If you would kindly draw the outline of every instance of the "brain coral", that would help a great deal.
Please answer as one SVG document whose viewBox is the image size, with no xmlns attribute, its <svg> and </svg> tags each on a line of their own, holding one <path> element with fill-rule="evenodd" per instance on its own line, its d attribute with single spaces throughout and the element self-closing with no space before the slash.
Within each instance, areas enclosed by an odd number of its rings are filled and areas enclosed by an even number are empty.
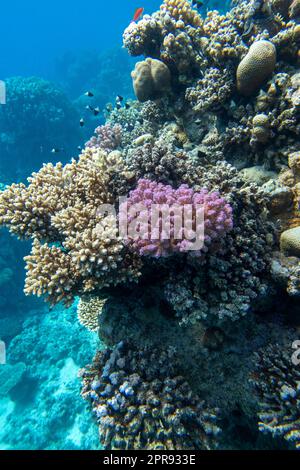
<svg viewBox="0 0 300 470">
<path fill-rule="evenodd" d="M 286 254 L 290 256 L 295 256 L 300 257 L 300 226 L 299 226 L 287 230 L 282 233 L 281 236 L 280 240 L 281 250 Z"/>
<path fill-rule="evenodd" d="M 256 92 L 272 74 L 275 68 L 276 60 L 276 48 L 271 42 L 264 40 L 259 40 L 252 44 L 248 52 L 239 65 L 237 71 L 237 87 L 239 92 L 245 96 L 249 96 Z"/>
<path fill-rule="evenodd" d="M 192 391 L 188 384 L 179 373 L 174 353 L 171 349 L 164 351 L 154 351 L 150 348 L 137 350 L 126 343 L 122 342 L 112 349 L 108 349 L 97 354 L 93 363 L 81 372 L 83 383 L 82 394 L 84 398 L 91 402 L 92 408 L 99 424 L 99 430 L 100 440 L 105 449 L 119 450 L 124 449 L 170 450 L 189 449 L 209 449 L 213 445 L 215 437 L 220 431 L 216 423 L 217 418 L 216 411 L 207 409 L 204 404 Z"/>
<path fill-rule="evenodd" d="M 161 61 L 154 59 L 148 58 L 144 61 L 136 63 L 135 69 L 132 73 L 133 83 L 135 93 L 139 101 L 143 102 L 148 100 L 157 98 L 170 89 L 171 76 L 168 67 Z"/>
</svg>

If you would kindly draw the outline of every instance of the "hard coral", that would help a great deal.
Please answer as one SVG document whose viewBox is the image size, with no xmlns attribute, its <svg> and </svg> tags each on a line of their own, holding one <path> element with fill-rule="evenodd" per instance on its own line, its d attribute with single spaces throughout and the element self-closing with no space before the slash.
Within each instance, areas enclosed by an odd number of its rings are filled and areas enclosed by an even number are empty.
<svg viewBox="0 0 300 470">
<path fill-rule="evenodd" d="M 299 365 L 293 364 L 292 360 L 293 350 L 288 351 L 278 344 L 270 346 L 265 350 L 260 351 L 257 355 L 257 373 L 254 378 L 254 382 L 260 399 L 259 422 L 259 430 L 265 433 L 270 433 L 274 436 L 281 436 L 288 441 L 296 446 L 296 448 L 300 448 L 300 374 Z"/>
<path fill-rule="evenodd" d="M 168 67 L 161 61 L 149 58 L 144 61 L 136 63 L 135 69 L 132 73 L 134 91 L 139 101 L 143 102 L 148 100 L 152 100 L 161 96 L 170 89 L 171 76 Z"/>
<path fill-rule="evenodd" d="M 140 179 L 136 189 L 131 191 L 126 203 L 120 208 L 121 216 L 127 218 L 129 229 L 137 224 L 135 236 L 129 235 L 128 244 L 132 250 L 142 255 L 148 255 L 156 257 L 168 256 L 174 253 L 182 253 L 192 250 L 193 254 L 199 256 L 205 253 L 221 238 L 232 229 L 233 224 L 231 206 L 216 192 L 209 193 L 206 189 L 196 192 L 186 185 L 182 185 L 176 190 L 171 187 L 145 179 Z M 156 207 L 161 207 L 160 211 L 164 211 L 164 205 L 168 210 L 167 223 L 168 227 L 164 227 L 164 222 L 162 218 L 162 212 L 159 212 L 159 219 L 154 221 Z M 182 226 L 184 212 L 185 226 Z M 138 205 L 142 205 L 141 210 Z"/>
<path fill-rule="evenodd" d="M 123 160 L 111 154 L 107 155 L 104 151 L 98 148 L 87 148 L 78 160 L 66 165 L 46 165 L 29 179 L 29 185 L 12 185 L 0 194 L 0 222 L 8 226 L 11 231 L 21 237 L 35 238 L 31 255 L 26 258 L 28 270 L 25 291 L 39 295 L 44 295 L 52 304 L 61 301 L 71 303 L 75 295 L 99 289 L 104 286 L 117 284 L 138 278 L 141 262 L 130 254 L 120 239 L 116 236 L 114 220 L 100 211 L 101 205 L 111 203 L 123 187 L 118 182 L 126 182 L 126 169 Z"/>
<path fill-rule="evenodd" d="M 192 391 L 188 384 L 179 372 L 174 352 L 170 349 L 165 351 L 157 352 L 147 347 L 137 350 L 126 343 L 121 342 L 112 349 L 108 349 L 97 354 L 92 365 L 81 372 L 83 383 L 82 396 L 90 402 L 99 426 L 100 439 L 105 449 L 122 450 L 120 449 L 151 450 L 210 449 L 214 442 L 215 438 L 220 431 L 216 422 L 217 418 L 216 411 L 207 409 L 204 404 Z"/>
<path fill-rule="evenodd" d="M 258 91 L 261 86 L 271 75 L 275 69 L 276 59 L 276 48 L 271 42 L 262 40 L 253 43 L 248 52 L 239 65 L 237 71 L 237 87 L 239 92 L 244 95 L 249 96 Z"/>
<path fill-rule="evenodd" d="M 106 300 L 99 297 L 89 296 L 85 296 L 80 298 L 77 308 L 77 315 L 80 323 L 84 326 L 89 330 L 95 332 L 98 330 L 99 324 L 98 326 L 99 317 L 106 302 Z"/>
</svg>

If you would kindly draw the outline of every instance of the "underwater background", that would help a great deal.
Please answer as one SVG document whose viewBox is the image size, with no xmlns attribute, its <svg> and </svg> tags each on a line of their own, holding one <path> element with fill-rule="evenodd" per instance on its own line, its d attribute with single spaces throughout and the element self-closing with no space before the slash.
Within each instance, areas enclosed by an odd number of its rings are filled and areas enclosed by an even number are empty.
<svg viewBox="0 0 300 470">
<path fill-rule="evenodd" d="M 159 9 L 163 0 L 124 1 L 116 0 L 112 3 L 92 0 L 43 3 L 33 0 L 14 0 L 1 6 L 0 57 L 0 78 L 6 85 L 6 104 L 0 105 L 0 191 L 14 183 L 26 183 L 27 177 L 49 162 L 67 164 L 86 147 L 96 147 L 106 136 L 109 150 L 130 146 L 130 139 L 138 139 L 136 124 L 144 111 L 154 121 L 153 134 L 166 141 L 175 142 L 176 152 L 190 152 L 192 165 L 196 158 L 210 159 L 216 166 L 223 159 L 221 138 L 217 143 L 215 129 L 225 136 L 226 160 L 243 173 L 243 180 L 260 186 L 276 179 L 282 168 L 289 171 L 284 182 L 295 177 L 291 173 L 296 167 L 297 178 L 285 186 L 297 193 L 293 201 L 292 191 L 275 188 L 269 183 L 268 192 L 272 193 L 273 223 L 287 208 L 294 224 L 287 227 L 298 227 L 299 193 L 299 62 L 299 2 L 294 1 L 297 14 L 289 19 L 279 0 L 272 3 L 279 7 L 278 18 L 264 12 L 244 29 L 245 38 L 255 35 L 261 40 L 268 39 L 264 32 L 273 20 L 288 29 L 289 21 L 296 24 L 291 40 L 282 39 L 285 47 L 298 49 L 297 59 L 279 55 L 275 90 L 257 105 L 231 95 L 232 70 L 247 50 L 234 38 L 229 46 L 222 42 L 224 33 L 217 20 L 211 19 L 211 30 L 220 40 L 227 62 L 210 62 L 198 53 L 209 74 L 201 74 L 194 83 L 184 68 L 172 84 L 178 95 L 187 89 L 186 100 L 194 111 L 189 112 L 181 103 L 164 104 L 161 108 L 140 108 L 136 101 L 151 103 L 158 98 L 155 93 L 142 99 L 133 85 L 131 74 L 142 55 L 153 57 L 154 53 L 129 54 L 133 45 L 129 37 L 126 51 L 122 37 L 137 7 L 144 7 L 144 14 L 151 14 Z M 241 383 L 246 382 L 245 364 L 266 344 L 278 342 L 281 337 L 291 343 L 300 336 L 299 307 L 300 279 L 298 234 L 293 253 L 281 265 L 276 257 L 276 287 L 267 268 L 266 256 L 278 251 L 267 238 L 273 238 L 273 228 L 256 217 L 252 204 L 262 201 L 255 191 L 246 197 L 252 224 L 247 233 L 240 235 L 240 245 L 250 245 L 245 257 L 237 255 L 238 249 L 233 248 L 230 256 L 240 258 L 233 268 L 227 260 L 221 269 L 229 274 L 213 287 L 224 291 L 221 300 L 215 300 L 209 291 L 199 289 L 193 301 L 186 294 L 190 288 L 185 282 L 190 274 L 196 290 L 201 279 L 194 277 L 192 263 L 186 272 L 179 262 L 164 286 L 166 297 L 161 302 L 166 318 L 175 312 L 183 325 L 182 330 L 172 323 L 170 347 L 177 342 L 181 347 L 181 331 L 191 343 L 201 337 L 204 357 L 210 354 L 211 365 L 203 366 L 203 377 L 208 380 L 199 391 L 200 397 L 212 393 L 211 407 L 224 400 L 227 413 L 219 420 L 227 435 L 220 440 L 222 448 L 287 448 L 296 441 L 300 447 L 300 393 L 299 370 L 280 392 L 287 404 L 284 413 L 290 417 L 286 433 L 269 431 L 260 433 L 257 424 L 249 424 L 250 416 L 259 412 L 258 402 L 250 401 L 251 391 L 239 390 L 234 399 L 235 406 L 230 407 L 222 394 L 233 394 L 235 383 L 225 382 L 232 369 L 240 369 Z M 85 328 L 84 321 L 78 322 L 78 295 L 73 303 L 50 306 L 40 299 L 24 294 L 25 264 L 23 258 L 30 252 L 31 243 L 10 235 L 6 227 L 0 229 L 0 338 L 6 345 L 6 364 L 0 365 L 0 449 L 73 449 L 92 450 L 110 446 L 107 435 L 99 441 L 98 425 L 81 394 L 81 380 L 78 371 L 93 361 L 95 351 L 104 349 L 96 328 Z M 233 194 L 227 199 L 245 226 L 248 215 L 237 195 L 242 185 L 237 176 L 223 164 L 207 171 L 212 190 L 220 187 L 226 195 L 230 184 Z M 132 167 L 140 177 L 148 177 L 157 156 L 163 153 L 159 145 L 155 155 L 149 149 L 149 127 L 142 131 L 149 167 L 137 152 L 132 158 Z M 104 126 L 107 118 L 116 127 L 121 123 L 116 114 L 128 104 L 132 111 L 121 146 L 116 144 L 119 128 L 115 127 L 113 137 L 100 131 L 92 138 L 96 127 Z M 288 141 L 291 149 L 282 151 L 266 148 L 273 136 L 262 114 L 274 114 L 272 98 L 276 93 L 284 96 L 276 106 L 276 145 L 284 147 Z M 180 185 L 185 163 L 177 167 L 170 158 L 167 176 L 161 177 L 159 163 L 154 173 L 163 184 Z M 199 13 L 205 18 L 209 10 L 218 10 L 222 16 L 231 10 L 231 1 L 205 0 L 199 6 Z M 266 314 L 248 324 L 243 316 L 257 291 L 264 293 L 253 311 Z M 220 319 L 203 330 L 196 331 L 196 311 L 204 322 L 210 310 Z M 201 425 L 209 436 L 216 434 L 215 413 L 210 411 Z M 142 357 L 122 349 L 117 333 L 111 342 L 118 344 L 118 354 L 142 363 Z M 86 372 L 82 395 L 93 400 L 94 382 Z M 119 309 L 130 310 L 129 319 L 139 325 L 139 321 L 131 311 L 123 291 L 118 294 Z M 163 373 L 166 361 L 163 353 L 159 359 L 160 370 L 148 370 L 151 380 Z M 168 129 L 160 135 L 164 120 L 177 123 L 181 130 Z M 220 123 L 226 113 L 235 124 L 215 123 L 215 116 L 221 116 Z M 225 27 L 241 30 L 237 16 L 230 25 L 224 20 Z M 230 280 L 238 292 L 232 301 L 225 298 L 231 290 Z M 218 378 L 214 383 L 207 370 L 214 365 Z M 106 338 L 115 327 L 112 320 L 102 335 Z M 225 234 L 230 221 L 222 219 L 220 232 Z M 164 333 L 170 327 L 158 318 L 157 325 Z M 233 326 L 223 325 L 222 318 L 233 317 Z M 287 75 L 296 77 L 286 92 Z M 226 358 L 224 372 L 220 364 L 220 357 L 224 354 Z M 197 119 L 203 119 L 204 128 L 196 129 Z M 246 287 L 238 290 L 239 275 Z M 216 302 L 222 305 L 222 313 L 216 313 Z M 265 386 L 257 384 L 258 392 L 264 394 Z M 290 312 L 289 321 L 285 318 L 282 308 Z M 123 318 L 119 329 L 127 333 Z M 141 326 L 144 334 L 154 326 Z M 294 153 L 294 158 L 288 167 L 288 155 Z M 212 202 L 213 207 L 224 202 L 217 199 Z M 208 269 L 213 271 L 217 262 L 216 258 Z M 271 367 L 266 359 L 260 368 Z M 226 80 L 217 72 L 225 69 Z M 99 357 L 97 365 L 102 364 L 107 358 Z M 174 282 L 176 271 L 183 274 Z M 187 413 L 183 420 L 195 419 Z M 165 60 L 171 70 L 174 62 Z M 214 184 L 216 174 L 222 182 Z M 188 63 L 190 70 L 198 65 Z M 245 164 L 243 153 L 250 159 Z M 275 405 L 275 415 L 281 415 Z M 139 300 L 130 293 L 137 305 Z M 182 407 L 187 404 L 181 396 Z M 96 417 L 101 420 L 101 409 Z M 234 5 L 248 3 L 236 1 Z M 198 51 L 194 42 L 192 49 Z"/>
</svg>

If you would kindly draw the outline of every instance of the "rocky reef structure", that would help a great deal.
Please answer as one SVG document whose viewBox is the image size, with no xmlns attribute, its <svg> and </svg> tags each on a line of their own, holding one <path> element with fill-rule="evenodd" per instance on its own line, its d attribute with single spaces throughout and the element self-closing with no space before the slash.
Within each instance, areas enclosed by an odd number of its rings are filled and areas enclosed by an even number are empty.
<svg viewBox="0 0 300 470">
<path fill-rule="evenodd" d="M 210 11 L 203 18 L 188 0 L 164 0 L 160 10 L 130 24 L 124 33 L 124 45 L 132 56 L 144 56 L 131 75 L 137 99 L 109 111 L 105 125 L 99 127 L 78 158 L 67 164 L 47 164 L 28 179 L 28 184 L 13 184 L 0 192 L 0 223 L 21 238 L 32 239 L 32 252 L 26 257 L 27 273 L 24 292 L 45 297 L 48 302 L 70 304 L 79 296 L 77 314 L 82 324 L 98 333 L 105 345 L 91 365 L 81 372 L 84 397 L 90 404 L 99 426 L 101 444 L 108 449 L 181 449 L 265 447 L 264 435 L 259 430 L 270 429 L 273 435 L 298 438 L 297 374 L 278 367 L 287 361 L 288 349 L 285 345 L 285 359 L 275 359 L 277 367 L 266 371 L 268 344 L 277 344 L 282 336 L 288 341 L 299 328 L 300 263 L 299 250 L 299 167 L 299 54 L 300 40 L 297 7 L 292 0 L 235 1 L 228 13 Z M 149 209 L 152 204 L 202 206 L 204 215 L 204 235 L 202 248 L 193 253 L 186 237 L 176 238 L 173 232 L 177 218 L 171 214 L 171 237 L 165 240 L 160 212 L 155 236 L 149 235 L 150 218 Z M 125 236 L 115 221 L 135 225 L 137 238 Z M 262 400 L 269 406 L 269 415 L 261 413 L 261 425 L 257 423 L 257 410 Z M 283 420 L 287 409 L 288 423 L 270 421 L 274 411 Z M 259 394 L 253 394 L 249 376 L 257 380 Z M 280 396 L 283 378 L 287 381 L 286 396 Z M 216 421 L 215 408 L 220 408 L 221 421 Z M 123 216 L 123 203 L 131 210 Z M 284 446 L 276 440 L 267 446 Z M 197 227 L 196 219 L 192 217 L 191 229 Z"/>
</svg>

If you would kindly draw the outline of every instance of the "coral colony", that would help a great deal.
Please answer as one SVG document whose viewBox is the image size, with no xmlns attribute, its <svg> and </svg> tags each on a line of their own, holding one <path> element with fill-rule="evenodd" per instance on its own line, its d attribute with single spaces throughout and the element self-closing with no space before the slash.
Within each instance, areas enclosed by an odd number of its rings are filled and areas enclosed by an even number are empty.
<svg viewBox="0 0 300 470">
<path fill-rule="evenodd" d="M 124 45 L 131 56 L 143 56 L 131 74 L 137 100 L 113 109 L 77 158 L 66 164 L 46 164 L 28 179 L 28 184 L 12 184 L 0 193 L 0 223 L 20 238 L 32 240 L 32 251 L 26 258 L 25 293 L 44 297 L 52 306 L 60 302 L 68 306 L 78 297 L 78 321 L 97 333 L 107 347 L 97 353 L 92 363 L 81 371 L 83 398 L 88 402 L 99 427 L 100 444 L 107 449 L 127 449 L 300 448 L 299 367 L 291 362 L 292 346 L 299 331 L 300 261 L 300 49 L 299 0 L 236 1 L 226 15 L 210 10 L 204 18 L 188 0 L 164 0 L 159 11 L 131 22 L 123 34 Z M 126 237 L 119 232 L 116 221 L 126 226 Z M 299 320 L 288 321 L 291 310 Z M 193 249 L 198 233 L 201 244 Z M 154 218 L 153 204 L 160 207 Z M 169 210 L 165 219 L 162 211 L 166 206 Z"/>
</svg>

